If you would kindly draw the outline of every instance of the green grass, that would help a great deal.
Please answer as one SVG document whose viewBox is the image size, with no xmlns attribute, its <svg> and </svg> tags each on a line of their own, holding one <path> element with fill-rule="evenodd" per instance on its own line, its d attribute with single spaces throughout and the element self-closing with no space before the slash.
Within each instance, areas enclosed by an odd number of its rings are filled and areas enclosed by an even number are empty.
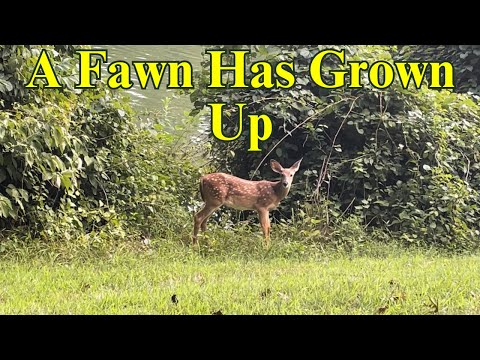
<svg viewBox="0 0 480 360">
<path fill-rule="evenodd" d="M 400 249 L 392 245 L 369 246 L 369 251 L 356 254 L 307 248 L 289 242 L 277 242 L 268 253 L 260 245 L 250 248 L 250 254 L 235 252 L 234 247 L 225 249 L 212 243 L 204 243 L 200 251 L 195 251 L 177 241 L 159 242 L 133 250 L 122 248 L 112 249 L 101 256 L 81 256 L 66 260 L 65 256 L 48 256 L 46 251 L 37 256 L 4 256 L 0 261 L 0 314 L 211 314 L 218 311 L 226 314 L 480 314 L 480 255 L 444 255 L 433 252 Z M 172 295 L 176 295 L 177 303 L 172 302 Z"/>
</svg>

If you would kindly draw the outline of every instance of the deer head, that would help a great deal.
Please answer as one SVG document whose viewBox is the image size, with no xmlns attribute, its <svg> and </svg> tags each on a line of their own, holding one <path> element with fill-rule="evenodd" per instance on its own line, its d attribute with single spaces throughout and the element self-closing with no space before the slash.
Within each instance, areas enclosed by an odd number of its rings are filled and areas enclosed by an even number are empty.
<svg viewBox="0 0 480 360">
<path fill-rule="evenodd" d="M 289 190 L 293 180 L 295 173 L 298 171 L 303 158 L 295 162 L 290 168 L 284 169 L 280 163 L 273 159 L 270 161 L 270 165 L 273 171 L 280 174 L 281 176 L 281 181 L 280 179 L 281 184 L 285 189 Z"/>
</svg>

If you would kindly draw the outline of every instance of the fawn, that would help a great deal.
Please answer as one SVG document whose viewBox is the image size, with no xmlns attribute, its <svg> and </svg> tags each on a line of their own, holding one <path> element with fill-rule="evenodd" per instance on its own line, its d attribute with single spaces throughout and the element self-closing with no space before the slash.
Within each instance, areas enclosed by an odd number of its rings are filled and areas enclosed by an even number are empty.
<svg viewBox="0 0 480 360">
<path fill-rule="evenodd" d="M 251 181 L 223 173 L 213 173 L 200 177 L 200 193 L 205 205 L 194 217 L 193 245 L 197 243 L 197 236 L 200 228 L 205 232 L 208 219 L 214 212 L 223 205 L 240 210 L 257 210 L 267 247 L 269 245 L 270 237 L 270 226 L 269 211 L 276 208 L 279 204 L 287 195 L 290 189 L 295 174 L 299 169 L 302 158 L 294 163 L 290 168 L 285 169 L 275 160 L 270 160 L 270 165 L 273 171 L 281 175 L 280 181 Z"/>
</svg>

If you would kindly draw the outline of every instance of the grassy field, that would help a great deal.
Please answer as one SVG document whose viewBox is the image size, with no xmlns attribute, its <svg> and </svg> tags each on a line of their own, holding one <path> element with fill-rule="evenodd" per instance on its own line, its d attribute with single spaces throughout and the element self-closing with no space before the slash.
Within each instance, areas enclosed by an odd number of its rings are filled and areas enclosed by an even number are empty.
<svg viewBox="0 0 480 360">
<path fill-rule="evenodd" d="M 285 245 L 276 244 L 269 253 L 259 247 L 250 257 L 215 253 L 213 245 L 206 245 L 198 252 L 180 244 L 170 243 L 133 251 L 117 250 L 100 257 L 93 256 L 67 260 L 42 256 L 22 258 L 6 257 L 0 260 L 0 314 L 284 314 L 480 314 L 480 255 L 448 256 L 416 250 L 402 250 L 386 247 L 379 251 L 356 255 L 317 251 L 314 255 L 285 255 Z"/>
</svg>

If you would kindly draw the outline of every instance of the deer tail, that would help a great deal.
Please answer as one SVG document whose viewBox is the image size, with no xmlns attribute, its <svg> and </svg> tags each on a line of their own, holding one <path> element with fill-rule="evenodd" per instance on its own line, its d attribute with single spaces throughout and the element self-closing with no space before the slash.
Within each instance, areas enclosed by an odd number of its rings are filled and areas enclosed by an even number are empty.
<svg viewBox="0 0 480 360">
<path fill-rule="evenodd" d="M 199 183 L 199 189 L 202 200 L 205 201 L 203 190 L 203 187 L 204 183 L 203 185 L 204 180 L 203 177 L 201 177 Z"/>
</svg>

